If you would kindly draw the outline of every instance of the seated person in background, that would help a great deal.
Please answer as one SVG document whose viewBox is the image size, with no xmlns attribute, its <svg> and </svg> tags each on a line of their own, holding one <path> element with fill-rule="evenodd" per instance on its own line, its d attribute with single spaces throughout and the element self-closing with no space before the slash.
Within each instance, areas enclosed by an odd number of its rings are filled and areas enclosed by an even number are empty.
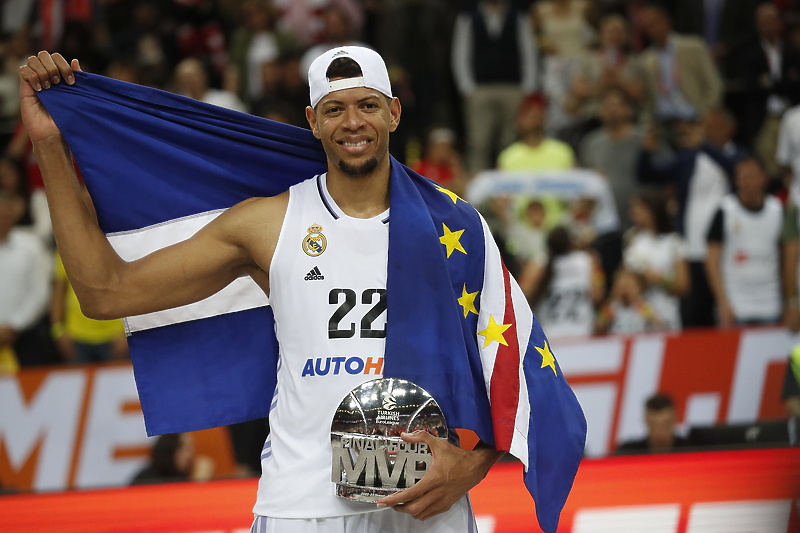
<svg viewBox="0 0 800 533">
<path fill-rule="evenodd" d="M 214 467 L 213 462 L 210 458 L 203 456 L 197 456 L 192 435 L 188 433 L 177 433 L 160 435 L 153 446 L 149 464 L 137 473 L 131 481 L 131 485 L 154 483 L 188 481 L 208 481 L 212 476 Z"/>
<path fill-rule="evenodd" d="M 685 447 L 689 443 L 686 439 L 675 434 L 677 417 L 673 400 L 667 395 L 659 393 L 649 398 L 645 404 L 645 423 L 647 427 L 647 436 L 640 440 L 626 441 L 617 448 L 615 454 L 620 455 L 626 454 L 657 453 L 670 452 L 678 448 Z"/>
<path fill-rule="evenodd" d="M 595 332 L 602 333 L 630 334 L 654 330 L 663 329 L 663 323 L 645 297 L 645 283 L 642 276 L 630 270 L 622 268 L 616 272 L 610 295 L 608 299 L 598 312 L 595 323 Z"/>
</svg>

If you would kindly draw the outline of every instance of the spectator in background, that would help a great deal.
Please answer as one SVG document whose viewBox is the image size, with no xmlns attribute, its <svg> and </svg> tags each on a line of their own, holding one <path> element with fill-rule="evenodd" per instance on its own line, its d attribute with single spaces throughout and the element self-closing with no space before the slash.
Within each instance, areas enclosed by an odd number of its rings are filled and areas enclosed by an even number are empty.
<svg viewBox="0 0 800 533">
<path fill-rule="evenodd" d="M 641 275 L 621 267 L 615 274 L 608 300 L 601 306 L 595 321 L 595 333 L 632 334 L 661 329 L 663 325 L 655 311 L 644 296 L 645 282 Z"/>
<path fill-rule="evenodd" d="M 61 258 L 56 252 L 54 278 L 50 307 L 51 331 L 59 353 L 65 362 L 90 363 L 125 359 L 128 355 L 127 341 L 122 320 L 100 321 L 87 318 L 82 312 L 77 298 L 68 279 Z"/>
<path fill-rule="evenodd" d="M 302 47 L 307 48 L 318 43 L 323 40 L 324 26 L 323 18 L 327 7 L 335 8 L 345 14 L 349 26 L 354 34 L 360 34 L 364 21 L 363 9 L 357 0 L 272 0 L 278 11 L 278 26 L 281 30 L 291 34 L 297 38 Z"/>
<path fill-rule="evenodd" d="M 622 227 L 627 227 L 630 223 L 627 208 L 632 197 L 638 191 L 638 183 L 636 177 L 636 163 L 642 141 L 642 134 L 635 124 L 635 113 L 634 106 L 627 92 L 618 87 L 609 87 L 600 97 L 599 115 L 602 127 L 588 134 L 580 144 L 579 156 L 582 166 L 597 171 L 605 177 L 609 184 L 616 206 Z"/>
<path fill-rule="evenodd" d="M 785 243 L 783 207 L 778 199 L 766 193 L 767 177 L 760 163 L 754 157 L 740 161 L 736 166 L 735 181 L 737 193 L 724 196 L 708 232 L 708 252 L 706 262 L 707 276 L 717 304 L 719 326 L 725 327 L 750 324 L 774 324 L 780 322 L 785 302 L 782 287 L 785 273 L 781 259 L 783 247 Z M 796 305 L 796 293 L 790 296 Z"/>
<path fill-rule="evenodd" d="M 376 36 L 373 41 L 386 61 L 394 91 L 403 101 L 403 121 L 390 142 L 390 151 L 402 159 L 405 149 L 409 152 L 408 161 L 414 161 L 413 149 L 425 143 L 425 137 L 434 124 L 451 124 L 455 119 L 449 59 L 454 17 L 448 1 L 441 0 L 398 0 L 391 2 L 373 2 L 381 10 L 375 25 Z"/>
<path fill-rule="evenodd" d="M 762 162 L 770 179 L 780 174 L 776 159 L 776 154 L 781 118 L 787 109 L 800 101 L 800 53 L 787 43 L 783 37 L 783 25 L 777 7 L 771 3 L 762 3 L 757 9 L 755 21 L 759 40 L 746 50 L 744 57 L 744 79 L 747 99 L 741 122 L 746 144 L 752 149 Z"/>
<path fill-rule="evenodd" d="M 206 481 L 212 478 L 214 466 L 210 458 L 197 455 L 192 435 L 188 433 L 178 433 L 158 436 L 152 449 L 149 464 L 135 475 L 131 481 L 131 485 L 155 483 L 191 481 Z"/>
<path fill-rule="evenodd" d="M 676 434 L 677 422 L 677 415 L 672 398 L 664 394 L 656 394 L 646 400 L 644 418 L 647 429 L 647 435 L 644 439 L 624 442 L 616 450 L 617 455 L 672 452 L 688 446 L 688 440 Z"/>
<path fill-rule="evenodd" d="M 14 44 L 16 37 L 9 35 L 0 34 L 0 147 L 4 147 L 11 137 L 18 121 L 19 109 L 19 101 L 15 95 L 18 91 L 18 69 L 22 62 L 22 57 L 29 53 L 27 47 L 20 51 Z"/>
<path fill-rule="evenodd" d="M 164 16 L 165 4 L 153 0 L 145 0 L 134 3 L 132 18 L 120 32 L 112 34 L 112 44 L 116 57 L 132 58 L 135 62 L 141 78 L 141 82 L 145 85 L 162 88 L 166 85 L 172 72 L 172 67 L 178 62 L 178 52 L 174 30 L 166 21 Z"/>
<path fill-rule="evenodd" d="M 29 366 L 51 362 L 52 350 L 43 344 L 41 331 L 50 289 L 50 259 L 40 239 L 15 226 L 24 212 L 24 201 L 17 193 L 0 189 L 0 345 L 5 351 L 13 347 L 20 366 Z"/>
<path fill-rule="evenodd" d="M 125 60 L 118 60 L 110 63 L 107 67 L 105 72 L 105 76 L 130 83 L 140 84 L 138 70 L 133 62 Z"/>
<path fill-rule="evenodd" d="M 629 38 L 625 19 L 617 15 L 608 15 L 601 20 L 600 31 L 599 48 L 582 61 L 578 73 L 572 80 L 564 104 L 564 108 L 567 114 L 576 118 L 587 127 L 594 127 L 598 118 L 603 98 L 607 92 L 615 89 L 623 91 L 632 104 L 641 99 L 643 90 L 641 81 L 642 77 L 638 62 L 630 53 L 628 42 Z"/>
<path fill-rule="evenodd" d="M 599 13 L 602 15 L 608 15 L 612 14 L 620 16 L 626 19 L 630 26 L 630 43 L 632 51 L 636 53 L 641 52 L 648 44 L 642 21 L 643 16 L 643 12 L 648 3 L 648 0 L 600 0 Z"/>
<path fill-rule="evenodd" d="M 716 108 L 709 111 L 703 116 L 702 121 L 707 142 L 712 146 L 724 154 L 729 160 L 736 161 L 742 159 L 748 155 L 746 150 L 734 141 L 737 126 L 735 118 L 731 112 L 723 108 Z"/>
<path fill-rule="evenodd" d="M 789 198 L 795 206 L 800 205 L 800 105 L 793 107 L 786 111 L 781 120 L 775 159 L 778 164 L 788 191 Z"/>
<path fill-rule="evenodd" d="M 251 105 L 263 97 L 263 88 L 262 65 L 266 63 L 275 62 L 283 55 L 297 46 L 294 37 L 289 33 L 276 29 L 276 12 L 269 0 L 244 0 L 239 9 L 239 24 L 232 33 L 230 49 L 230 62 L 235 70 L 237 93 L 242 100 Z"/>
<path fill-rule="evenodd" d="M 284 54 L 279 58 L 280 70 L 280 99 L 288 105 L 291 105 L 297 118 L 289 123 L 301 127 L 307 127 L 307 121 L 305 117 L 305 107 L 308 102 L 308 84 L 307 86 L 305 75 L 300 72 L 300 68 L 301 54 L 295 50 Z"/>
<path fill-rule="evenodd" d="M 539 94 L 534 94 L 527 97 L 519 104 L 516 122 L 519 140 L 511 144 L 501 151 L 497 160 L 497 168 L 501 170 L 516 171 L 565 170 L 575 167 L 575 156 L 571 146 L 561 141 L 546 135 L 547 109 L 546 99 Z M 544 195 L 541 199 L 547 210 L 548 222 L 551 226 L 559 223 L 564 211 L 564 207 L 560 199 Z M 511 206 L 520 210 L 523 197 Z"/>
<path fill-rule="evenodd" d="M 592 3 L 586 0 L 541 0 L 534 3 L 531 9 L 533 22 L 538 36 L 539 46 L 543 53 L 551 56 L 570 57 L 581 56 L 587 53 L 594 39 L 594 30 L 590 21 Z"/>
<path fill-rule="evenodd" d="M 549 338 L 580 336 L 588 336 L 594 331 L 594 308 L 603 298 L 604 282 L 598 259 L 595 254 L 588 251 L 576 249 L 568 230 L 561 225 L 553 229 L 547 238 L 547 262 L 530 261 L 526 264 L 520 278 L 520 285 L 528 298 L 535 315 L 543 327 L 547 328 Z"/>
<path fill-rule="evenodd" d="M 652 128 L 646 133 L 637 163 L 637 176 L 640 183 L 674 191 L 676 204 L 675 229 L 686 239 L 691 291 L 681 302 L 681 319 L 683 327 L 709 327 L 716 324 L 713 311 L 714 299 L 708 284 L 705 267 L 707 232 L 721 199 L 730 191 L 730 177 L 733 173 L 733 162 L 705 141 L 705 134 L 702 124 L 695 120 L 675 122 L 671 127 Z M 672 153 L 663 153 L 664 144 L 669 147 Z"/>
<path fill-rule="evenodd" d="M 505 196 L 495 199 L 496 210 L 501 217 L 505 239 L 505 251 L 514 257 L 524 271 L 528 263 L 543 264 L 547 261 L 547 246 L 548 228 L 546 222 L 546 207 L 540 199 L 533 198 L 524 206 L 521 216 L 516 215 L 512 197 Z"/>
<path fill-rule="evenodd" d="M 23 228 L 32 228 L 33 221 L 30 211 L 28 189 L 24 174 L 24 170 L 21 164 L 17 160 L 7 156 L 4 156 L 0 158 L 0 189 L 14 195 L 20 196 L 22 207 L 22 212 L 16 224 Z M 35 229 L 31 232 L 36 233 Z"/>
<path fill-rule="evenodd" d="M 457 149 L 457 139 L 455 133 L 450 128 L 438 127 L 431 130 L 428 135 L 423 158 L 411 167 L 414 171 L 435 181 L 443 187 L 460 194 L 464 188 L 464 181 L 461 157 Z"/>
<path fill-rule="evenodd" d="M 457 87 L 464 100 L 464 117 L 466 136 L 467 170 L 473 173 L 490 168 L 498 152 L 513 142 L 515 137 L 514 118 L 523 95 L 533 93 L 537 86 L 536 74 L 537 68 L 536 47 L 531 26 L 528 17 L 515 9 L 513 3 L 507 0 L 480 0 L 474 9 L 460 13 L 455 23 L 452 47 L 452 68 Z"/>
<path fill-rule="evenodd" d="M 539 94 L 527 96 L 519 105 L 517 111 L 516 126 L 519 140 L 509 144 L 500 153 L 497 160 L 497 167 L 502 170 L 559 170 L 572 168 L 575 164 L 575 155 L 570 146 L 563 142 L 546 135 L 547 115 L 547 109 L 546 99 Z"/>
<path fill-rule="evenodd" d="M 32 17 L 33 12 L 36 7 L 36 0 L 5 0 L 0 7 L 0 33 L 6 35 L 15 33 L 26 28 Z"/>
<path fill-rule="evenodd" d="M 654 3 L 646 6 L 642 12 L 642 21 L 644 30 L 651 41 L 649 48 L 643 52 L 641 58 L 644 77 L 644 99 L 647 115 L 660 122 L 702 116 L 707 110 L 720 106 L 722 95 L 722 82 L 707 46 L 701 39 L 695 36 L 684 36 L 673 32 L 670 16 L 664 8 Z"/>
<path fill-rule="evenodd" d="M 686 245 L 684 239 L 672 230 L 672 218 L 668 209 L 668 196 L 661 191 L 647 190 L 636 195 L 630 202 L 631 219 L 634 224 L 626 238 L 626 243 L 623 253 L 623 262 L 626 269 L 641 276 L 645 289 L 645 297 L 664 329 L 681 330 L 680 307 L 680 298 L 688 294 L 690 287 L 689 268 L 686 256 Z"/>
<path fill-rule="evenodd" d="M 675 28 L 679 33 L 699 36 L 704 40 L 724 78 L 733 84 L 741 81 L 741 59 L 743 50 L 755 37 L 753 22 L 756 6 L 765 0 L 676 0 L 675 5 Z"/>
<path fill-rule="evenodd" d="M 576 75 L 582 68 L 595 37 L 594 30 L 589 21 L 591 4 L 585 0 L 542 0 L 533 4 L 531 12 L 534 27 L 537 33 L 540 48 L 544 55 L 542 90 L 548 96 L 550 123 L 550 131 L 566 140 L 570 136 L 579 134 L 581 124 L 579 115 L 566 111 L 565 105 L 572 81 Z"/>
<path fill-rule="evenodd" d="M 214 85 L 219 85 L 229 66 L 228 41 L 223 22 L 218 0 L 171 0 L 171 23 L 174 28 L 179 58 L 195 57 L 207 67 L 207 72 Z M 82 57 L 76 55 L 70 57 Z"/>
<path fill-rule="evenodd" d="M 316 58 L 329 50 L 341 46 L 369 46 L 356 39 L 357 32 L 345 10 L 335 6 L 330 6 L 323 10 L 322 19 L 323 24 L 321 37 L 318 43 L 308 49 L 300 59 L 300 71 L 303 76 L 307 77 L 310 65 Z"/>
<path fill-rule="evenodd" d="M 176 66 L 174 76 L 174 92 L 210 104 L 246 113 L 247 109 L 235 93 L 219 89 L 214 89 L 209 87 L 208 75 L 203 65 L 197 58 L 188 58 L 183 60 Z"/>
</svg>

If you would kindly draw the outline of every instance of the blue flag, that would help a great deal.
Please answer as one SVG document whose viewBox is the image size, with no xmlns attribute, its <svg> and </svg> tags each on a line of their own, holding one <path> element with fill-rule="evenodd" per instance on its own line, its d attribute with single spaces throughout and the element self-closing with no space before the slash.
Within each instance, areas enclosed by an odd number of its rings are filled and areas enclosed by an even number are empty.
<svg viewBox="0 0 800 533">
<path fill-rule="evenodd" d="M 547 533 L 554 533 L 583 452 L 586 426 L 582 412 L 523 294 L 503 264 L 485 221 L 463 199 L 391 160 L 387 313 L 392 318 L 387 330 L 384 376 L 411 380 L 430 392 L 441 406 L 450 426 L 474 430 L 483 441 L 518 457 L 525 466 L 525 483 L 535 500 L 540 524 Z M 324 152 L 310 131 L 219 108 L 160 91 L 78 72 L 73 87 L 61 84 L 39 94 L 61 130 L 77 162 L 96 207 L 100 226 L 122 258 L 130 260 L 188 237 L 228 207 L 253 196 L 272 196 L 326 169 Z M 278 352 L 269 301 L 250 278 L 243 278 L 198 304 L 126 319 L 135 377 L 149 434 L 197 430 L 267 416 L 275 384 Z"/>
</svg>

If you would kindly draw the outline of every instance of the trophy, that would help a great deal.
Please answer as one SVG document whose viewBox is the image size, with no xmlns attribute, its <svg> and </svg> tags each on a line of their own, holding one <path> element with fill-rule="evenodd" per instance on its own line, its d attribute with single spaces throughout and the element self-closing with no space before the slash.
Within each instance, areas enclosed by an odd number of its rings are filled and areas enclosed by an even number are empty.
<svg viewBox="0 0 800 533">
<path fill-rule="evenodd" d="M 409 381 L 393 378 L 383 378 L 367 382 L 354 389 L 343 399 L 335 413 L 331 427 L 332 469 L 331 479 L 335 484 L 337 496 L 354 501 L 371 502 L 412 486 L 425 474 L 432 461 L 432 455 L 427 443 L 409 443 L 402 440 L 401 433 L 410 433 L 424 429 L 434 436 L 446 440 L 448 432 L 444 416 L 437 402 L 424 389 Z"/>
</svg>

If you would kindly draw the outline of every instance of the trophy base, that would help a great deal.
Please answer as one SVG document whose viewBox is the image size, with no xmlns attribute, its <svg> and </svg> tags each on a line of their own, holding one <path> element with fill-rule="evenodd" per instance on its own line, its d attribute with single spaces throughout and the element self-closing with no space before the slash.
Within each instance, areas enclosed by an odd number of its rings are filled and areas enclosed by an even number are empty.
<svg viewBox="0 0 800 533">
<path fill-rule="evenodd" d="M 351 485 L 344 483 L 336 483 L 336 496 L 356 502 L 373 503 L 382 498 L 398 492 L 404 489 L 392 488 L 377 488 Z"/>
</svg>

